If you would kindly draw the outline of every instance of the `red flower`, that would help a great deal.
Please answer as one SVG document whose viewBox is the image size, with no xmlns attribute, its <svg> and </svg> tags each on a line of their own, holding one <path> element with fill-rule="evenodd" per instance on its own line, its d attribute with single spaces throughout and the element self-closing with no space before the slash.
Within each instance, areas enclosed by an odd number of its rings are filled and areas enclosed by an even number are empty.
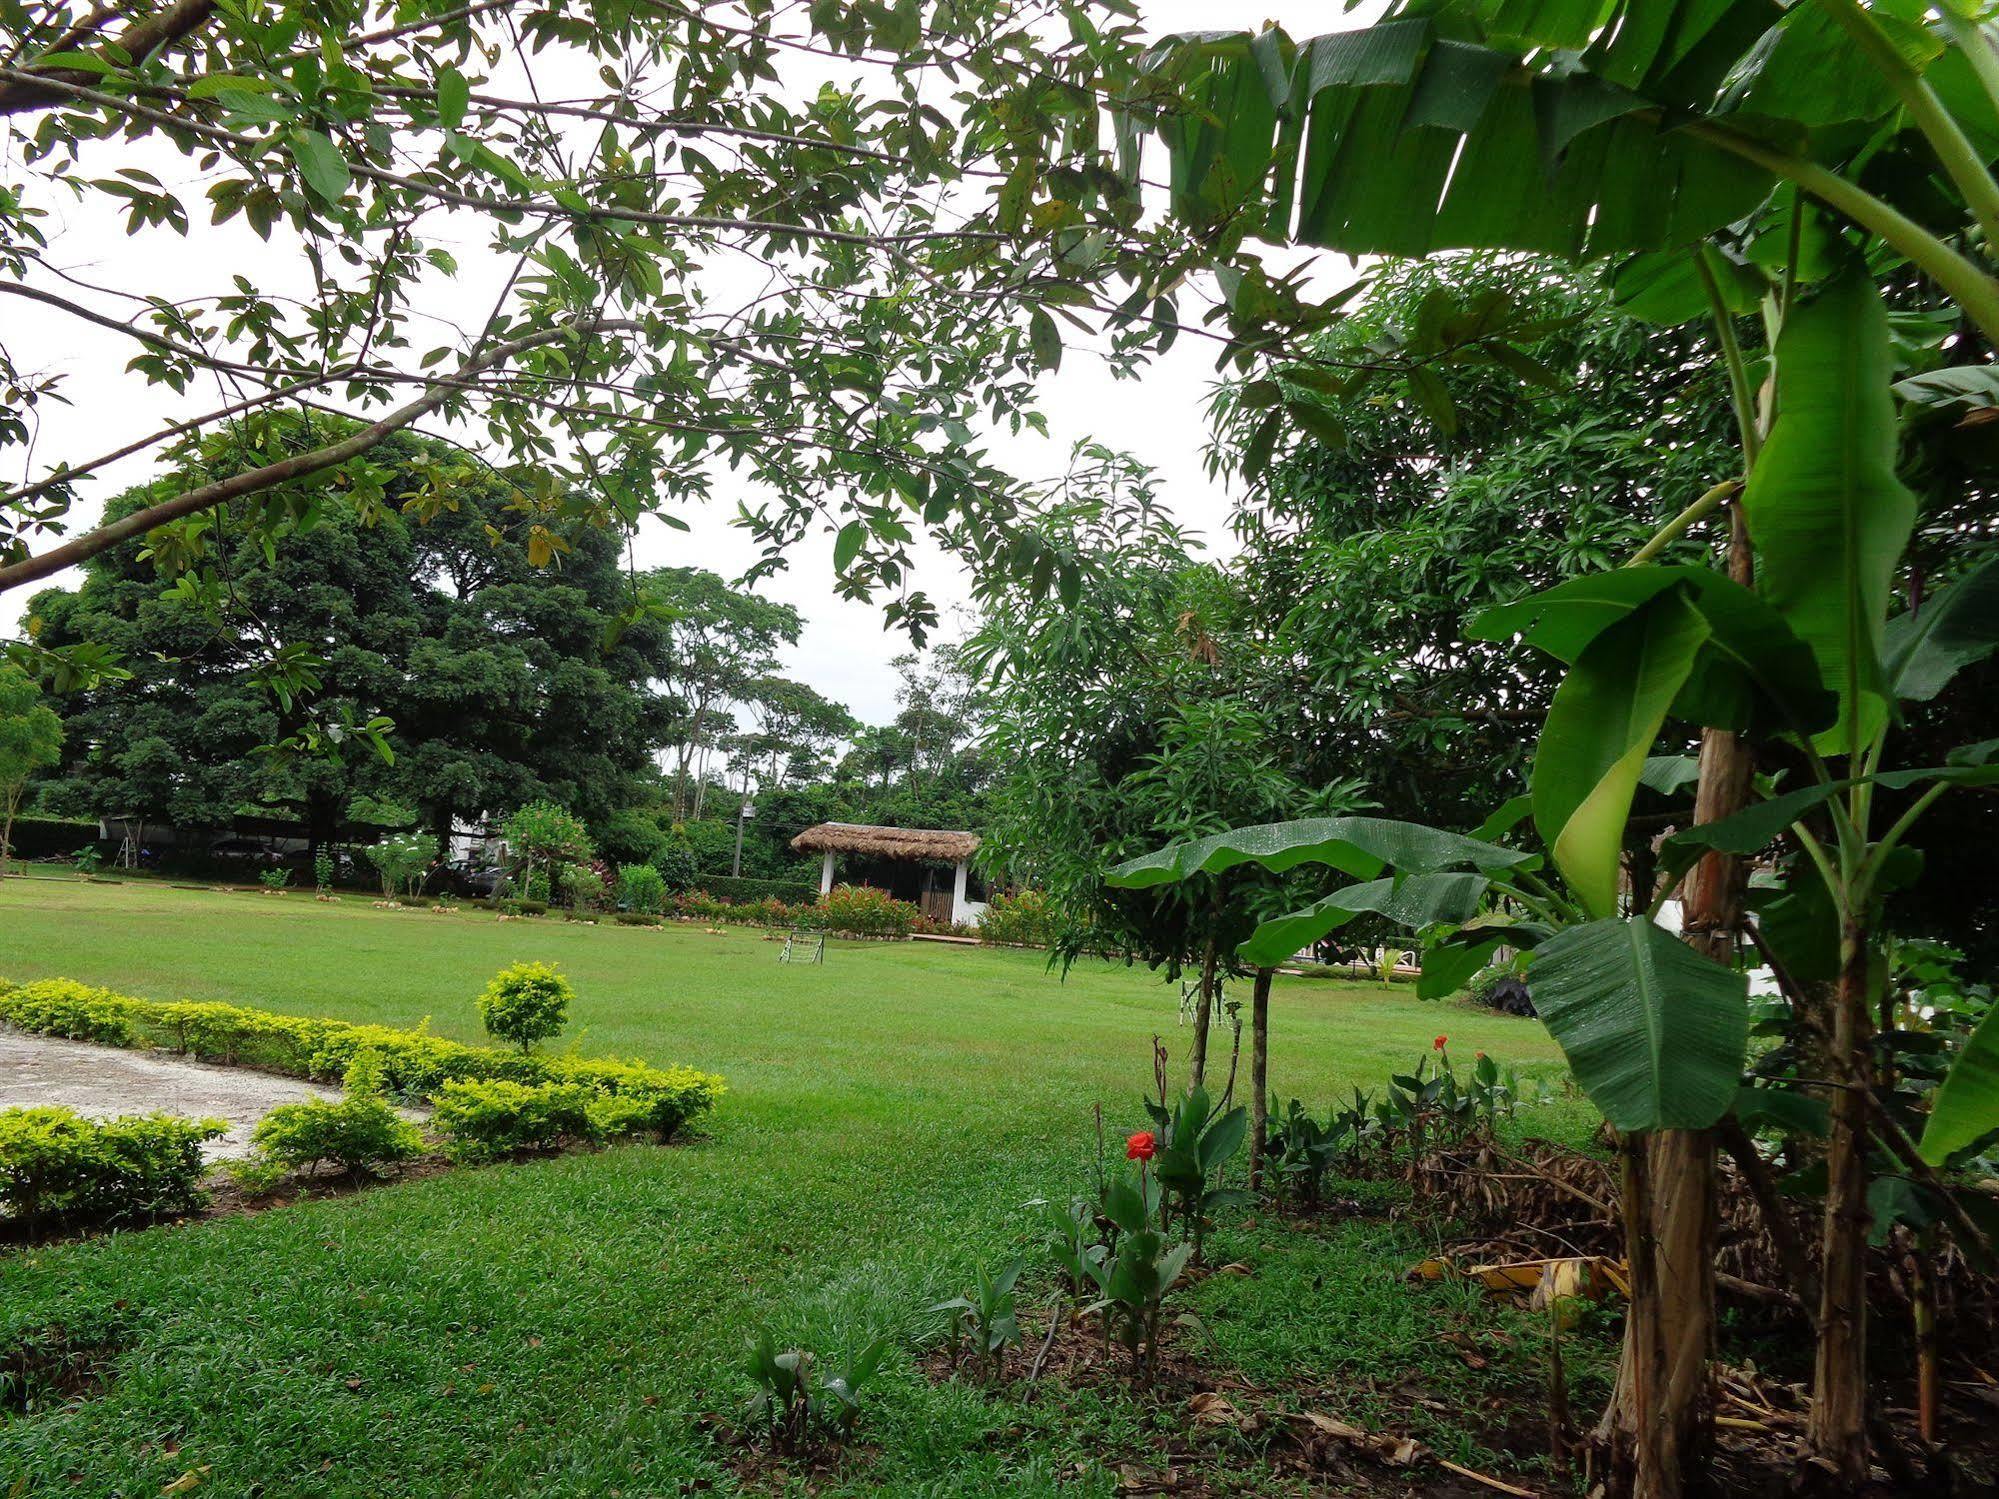
<svg viewBox="0 0 1999 1499">
<path fill-rule="evenodd" d="M 1475 1052 L 1475 1059 L 1482 1060 L 1486 1058 L 1486 1054 L 1481 1050 Z"/>
<path fill-rule="evenodd" d="M 1153 1158 L 1156 1153 L 1156 1137 L 1152 1131 L 1140 1131 L 1129 1135 L 1127 1142 L 1127 1160 L 1147 1161 Z"/>
<path fill-rule="evenodd" d="M 1447 1036 L 1440 1034 L 1434 1038 L 1433 1046 L 1435 1050 L 1441 1051 L 1445 1049 L 1447 1042 Z"/>
</svg>

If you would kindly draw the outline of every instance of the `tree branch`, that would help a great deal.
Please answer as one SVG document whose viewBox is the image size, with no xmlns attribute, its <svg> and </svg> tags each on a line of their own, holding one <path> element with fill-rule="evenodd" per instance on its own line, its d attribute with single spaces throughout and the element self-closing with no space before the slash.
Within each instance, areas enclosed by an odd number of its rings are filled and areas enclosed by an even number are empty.
<svg viewBox="0 0 1999 1499">
<path fill-rule="evenodd" d="M 59 572 L 167 523 L 336 466 L 367 451 L 446 402 L 463 381 L 522 352 L 571 337 L 640 330 L 642 325 L 634 321 L 592 320 L 537 332 L 499 345 L 463 366 L 453 378 L 437 383 L 423 395 L 341 441 L 214 481 L 95 529 L 50 550 L 0 568 L 0 593 Z"/>
<path fill-rule="evenodd" d="M 177 42 L 206 23 L 215 10 L 215 0 L 173 0 L 164 10 L 134 23 L 113 39 L 117 47 L 135 64 Z M 0 85 L 0 117 L 57 104 L 65 96 L 61 83 L 87 82 L 99 75 L 79 68 L 51 69 L 44 73 L 30 65 L 27 77 L 15 76 Z M 69 50 L 61 42 L 53 50 Z"/>
</svg>

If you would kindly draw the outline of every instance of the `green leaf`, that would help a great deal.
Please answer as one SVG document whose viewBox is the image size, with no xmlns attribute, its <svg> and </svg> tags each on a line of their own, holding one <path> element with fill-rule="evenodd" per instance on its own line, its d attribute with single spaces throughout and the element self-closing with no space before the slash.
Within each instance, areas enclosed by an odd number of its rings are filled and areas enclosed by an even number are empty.
<svg viewBox="0 0 1999 1499">
<path fill-rule="evenodd" d="M 462 124 L 470 101 L 470 84 L 464 74 L 456 68 L 447 66 L 439 71 L 436 78 L 437 105 L 439 120 L 443 128 L 456 131 Z"/>
<path fill-rule="evenodd" d="M 1467 624 L 1467 634 L 1476 639 L 1503 640 L 1511 636 L 1572 664 L 1603 631 L 1678 586 L 1710 627 L 1711 641 L 1673 709 L 1674 716 L 1705 725 L 1761 732 L 1785 729 L 1807 734 L 1832 723 L 1838 703 L 1825 689 L 1812 650 L 1771 606 L 1748 589 L 1710 568 L 1673 565 L 1623 568 L 1573 579 L 1517 601 L 1483 610 Z"/>
<path fill-rule="evenodd" d="M 1120 888 L 1144 888 L 1183 879 L 1197 873 L 1217 873 L 1250 861 L 1279 872 L 1307 863 L 1327 864 L 1359 879 L 1372 879 L 1391 867 L 1406 873 L 1434 872 L 1465 866 L 1489 872 L 1529 863 L 1534 856 L 1418 824 L 1361 816 L 1344 816 L 1257 825 L 1176 843 L 1120 864 L 1106 874 L 1107 883 Z"/>
<path fill-rule="evenodd" d="M 227 90 L 254 94 L 272 92 L 276 86 L 266 79 L 244 75 L 223 73 L 205 75 L 195 80 L 187 89 L 187 96 L 192 100 L 219 96 Z"/>
<path fill-rule="evenodd" d="M 1917 502 L 1896 476 L 1897 430 L 1889 383 L 1891 371 L 1887 317 L 1874 281 L 1861 267 L 1849 268 L 1787 317 L 1777 348 L 1777 418 L 1744 492 L 1742 509 L 1757 550 L 1757 590 L 1814 650 L 1823 680 L 1840 695 L 1840 721 L 1818 739 L 1822 747 L 1842 754 L 1873 736 L 1888 712 L 1882 663 L 1883 630 L 1894 574 L 1913 527 Z"/>
<path fill-rule="evenodd" d="M 841 528 L 836 537 L 833 552 L 833 564 L 836 572 L 845 572 L 859 554 L 867 538 L 868 528 L 864 522 L 857 520 L 848 522 Z"/>
<path fill-rule="evenodd" d="M 351 184 L 351 175 L 343 154 L 329 137 L 316 130 L 298 128 L 291 131 L 286 138 L 288 151 L 297 165 L 308 187 L 327 204 L 337 203 Z"/>
<path fill-rule="evenodd" d="M 1927 416 L 1961 418 L 1975 411 L 1989 410 L 1999 406 L 1999 365 L 1952 365 L 1901 380 L 1892 387 L 1894 395 L 1914 412 Z"/>
<path fill-rule="evenodd" d="M 1246 1109 L 1239 1105 L 1219 1117 L 1201 1135 L 1196 1149 L 1202 1174 L 1211 1173 L 1235 1154 L 1246 1136 L 1248 1121 Z"/>
<path fill-rule="evenodd" d="M 1710 304 L 1695 259 L 1704 256 L 1728 312 L 1740 316 L 1755 311 L 1768 284 L 1763 274 L 1704 243 L 1687 252 L 1647 252 L 1624 261 L 1611 275 L 1611 301 L 1625 315 L 1655 324 L 1674 325 L 1709 318 Z"/>
<path fill-rule="evenodd" d="M 1696 784 L 1699 778 L 1699 761 L 1696 755 L 1648 756 L 1639 775 L 1640 784 L 1661 795 L 1672 796 L 1687 787 Z"/>
<path fill-rule="evenodd" d="M 1303 909 L 1263 922 L 1239 949 L 1241 959 L 1254 966 L 1270 966 L 1283 961 L 1364 912 L 1376 912 L 1414 932 L 1439 922 L 1461 922 L 1475 914 L 1490 881 L 1476 873 L 1417 874 L 1356 884 L 1329 895 Z"/>
<path fill-rule="evenodd" d="M 1933 699 L 1957 671 L 1999 650 L 1999 553 L 1994 554 L 1915 610 L 1890 620 L 1884 628 L 1884 651 L 1890 689 L 1897 698 L 1924 701 Z"/>
<path fill-rule="evenodd" d="M 1748 1039 L 1747 976 L 1709 960 L 1643 916 L 1595 921 L 1565 930 L 1538 948 L 1530 972 L 1537 1012 L 1564 1053 L 1580 1086 L 1606 1119 L 1620 1131 L 1706 1128 L 1721 1118 L 1736 1101 Z"/>
<path fill-rule="evenodd" d="M 1999 1007 L 1993 1009 L 1980 1021 L 1934 1095 L 1930 1114 L 1918 1147 L 1923 1160 L 1936 1167 L 1945 1164 L 1952 1155 L 1999 1128 Z"/>
<path fill-rule="evenodd" d="M 1062 340 L 1054 319 L 1041 307 L 1036 305 L 1029 310 L 1029 333 L 1030 347 L 1037 364 L 1044 370 L 1053 371 L 1059 369 L 1063 350 Z"/>
<path fill-rule="evenodd" d="M 1740 1123 L 1749 1131 L 1769 1127 L 1787 1134 L 1823 1138 L 1830 1132 L 1830 1111 L 1825 1102 L 1806 1093 L 1781 1087 L 1745 1086 L 1739 1089 L 1734 1109 Z"/>
<path fill-rule="evenodd" d="M 1417 992 L 1420 999 L 1443 999 L 1454 993 L 1488 963 L 1499 948 L 1511 944 L 1511 932 L 1501 931 L 1468 944 L 1459 942 L 1435 943 L 1425 948 L 1421 955 Z"/>
<path fill-rule="evenodd" d="M 1556 863 L 1587 910 L 1599 917 L 1616 913 L 1624 828 L 1647 755 L 1710 633 L 1706 622 L 1678 590 L 1659 595 L 1647 608 L 1603 632 L 1584 651 L 1555 693 L 1536 751 L 1531 780 L 1534 820 Z"/>
<path fill-rule="evenodd" d="M 1968 786 L 1999 784 L 1999 766 L 1984 763 L 1975 753 L 1984 746 L 1969 746 L 1952 752 L 1954 763 L 1880 773 L 1874 776 L 1819 783 L 1751 804 L 1731 816 L 1680 830 L 1666 840 L 1666 849 L 1714 848 L 1727 853 L 1751 854 L 1767 846 L 1777 835 L 1811 811 L 1852 786 L 1870 783 L 1898 790 L 1929 782 Z"/>
</svg>

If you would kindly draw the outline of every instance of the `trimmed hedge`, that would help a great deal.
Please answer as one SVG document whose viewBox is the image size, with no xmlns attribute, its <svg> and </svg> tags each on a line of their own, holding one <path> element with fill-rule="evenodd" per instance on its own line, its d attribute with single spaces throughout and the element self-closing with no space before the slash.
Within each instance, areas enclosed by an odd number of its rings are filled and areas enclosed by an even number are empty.
<svg viewBox="0 0 1999 1499">
<path fill-rule="evenodd" d="M 0 1020 L 24 1030 L 132 1047 L 153 1046 L 319 1081 L 341 1079 L 359 1054 L 373 1052 L 381 1065 L 382 1086 L 390 1093 L 418 1103 L 435 1097 L 447 1082 L 501 1079 L 523 1084 L 582 1083 L 605 1095 L 643 1103 L 647 1125 L 665 1140 L 687 1121 L 711 1109 L 726 1089 L 722 1078 L 685 1067 L 658 1068 L 633 1060 L 531 1055 L 463 1044 L 416 1030 L 285 1015 L 209 1001 L 159 1001 L 123 995 L 56 978 L 17 986 L 0 981 Z"/>
<path fill-rule="evenodd" d="M 201 1146 L 226 1132 L 220 1120 L 191 1120 L 160 1114 L 91 1121 L 64 1107 L 41 1106 L 0 1110 L 0 1205 L 34 1229 L 53 1219 L 85 1218 L 107 1220 L 190 1211 L 201 1202 L 200 1181 L 206 1170 Z"/>
<path fill-rule="evenodd" d="M 504 1080 L 448 1082 L 438 1094 L 432 1124 L 445 1138 L 452 1156 L 475 1164 L 526 1152 L 551 1151 L 573 1141 L 596 1143 L 645 1131 L 651 1119 L 642 1099 L 603 1093 L 577 1081 L 525 1085 Z"/>
<path fill-rule="evenodd" d="M 12 847 L 10 856 L 19 859 L 31 859 L 73 854 L 79 847 L 98 842 L 98 823 L 93 820 L 70 819 L 23 815 L 16 818 L 12 827 Z"/>
<path fill-rule="evenodd" d="M 717 899 L 739 903 L 755 902 L 769 899 L 791 904 L 809 904 L 818 901 L 819 893 L 816 885 L 808 882 L 701 874 L 694 877 L 690 889 L 703 891 Z"/>
</svg>

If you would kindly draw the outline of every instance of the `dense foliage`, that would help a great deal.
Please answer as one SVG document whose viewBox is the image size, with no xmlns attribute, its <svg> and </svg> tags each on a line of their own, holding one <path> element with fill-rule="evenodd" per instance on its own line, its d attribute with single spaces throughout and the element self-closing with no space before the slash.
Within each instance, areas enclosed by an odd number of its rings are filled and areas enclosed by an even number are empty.
<svg viewBox="0 0 1999 1499">
<path fill-rule="evenodd" d="M 201 1200 L 199 1184 L 206 1170 L 201 1146 L 226 1130 L 221 1120 L 194 1121 L 161 1114 L 90 1121 L 67 1107 L 43 1106 L 0 1110 L 0 1203 L 33 1233 L 57 1219 L 114 1220 L 191 1211 Z"/>
</svg>

